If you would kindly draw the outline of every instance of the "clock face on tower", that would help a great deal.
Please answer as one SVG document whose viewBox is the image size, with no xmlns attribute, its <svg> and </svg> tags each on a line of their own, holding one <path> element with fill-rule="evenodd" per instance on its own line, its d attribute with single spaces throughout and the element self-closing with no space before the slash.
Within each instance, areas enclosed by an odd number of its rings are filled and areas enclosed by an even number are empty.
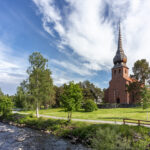
<svg viewBox="0 0 150 150">
<path fill-rule="evenodd" d="M 127 62 L 127 58 L 123 58 L 123 62 L 126 63 Z"/>
</svg>

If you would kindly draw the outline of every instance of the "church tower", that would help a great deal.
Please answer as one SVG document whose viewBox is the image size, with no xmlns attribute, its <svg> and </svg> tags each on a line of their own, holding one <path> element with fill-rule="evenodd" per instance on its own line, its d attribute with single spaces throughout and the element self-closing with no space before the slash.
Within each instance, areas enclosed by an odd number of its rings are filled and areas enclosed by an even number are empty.
<svg viewBox="0 0 150 150">
<path fill-rule="evenodd" d="M 119 24 L 118 44 L 118 46 L 116 54 L 113 60 L 114 65 L 112 69 L 112 79 L 109 83 L 109 87 L 105 92 L 105 102 L 110 103 L 128 104 L 132 103 L 130 99 L 129 93 L 126 90 L 126 84 L 129 84 L 129 82 L 132 82 L 132 79 L 130 78 L 128 73 L 129 69 L 126 65 L 127 61 L 127 57 L 124 52 L 122 45 L 121 29 Z"/>
</svg>

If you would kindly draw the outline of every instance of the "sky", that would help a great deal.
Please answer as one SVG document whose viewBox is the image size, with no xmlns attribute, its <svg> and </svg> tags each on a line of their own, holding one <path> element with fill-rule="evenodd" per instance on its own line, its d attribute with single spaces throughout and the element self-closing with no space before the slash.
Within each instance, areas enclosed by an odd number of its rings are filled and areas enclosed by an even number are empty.
<svg viewBox="0 0 150 150">
<path fill-rule="evenodd" d="M 52 73 L 54 84 L 59 86 L 73 80 L 76 82 L 87 80 L 93 83 L 98 87 L 103 88 L 107 88 L 111 77 L 111 69 L 113 66 L 113 58 L 115 55 L 117 49 L 118 27 L 118 23 L 121 22 L 122 39 L 124 51 L 128 59 L 127 65 L 130 69 L 130 73 L 132 73 L 132 68 L 135 61 L 144 58 L 150 61 L 150 4 L 150 0 L 80 0 L 0 0 L 0 87 L 5 94 L 15 94 L 17 87 L 22 81 L 28 77 L 26 71 L 29 66 L 28 57 L 34 52 L 40 52 L 43 56 L 49 60 L 48 65 Z"/>
</svg>

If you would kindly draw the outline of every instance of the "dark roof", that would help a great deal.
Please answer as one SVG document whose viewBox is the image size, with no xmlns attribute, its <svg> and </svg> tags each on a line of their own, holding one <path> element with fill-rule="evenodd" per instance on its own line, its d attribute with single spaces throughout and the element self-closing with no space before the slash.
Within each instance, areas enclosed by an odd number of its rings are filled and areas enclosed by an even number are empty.
<svg viewBox="0 0 150 150">
<path fill-rule="evenodd" d="M 126 66 L 127 58 L 127 56 L 126 56 L 122 47 L 121 31 L 120 25 L 119 24 L 119 28 L 118 43 L 118 48 L 115 56 L 113 60 L 114 64 L 114 67 L 125 66 Z"/>
</svg>

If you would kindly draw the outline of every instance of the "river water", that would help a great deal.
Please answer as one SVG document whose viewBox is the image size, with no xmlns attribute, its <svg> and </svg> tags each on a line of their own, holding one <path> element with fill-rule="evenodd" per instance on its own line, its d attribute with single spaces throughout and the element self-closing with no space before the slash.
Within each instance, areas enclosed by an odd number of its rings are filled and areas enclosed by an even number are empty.
<svg viewBox="0 0 150 150">
<path fill-rule="evenodd" d="M 89 149 L 80 144 L 71 144 L 70 141 L 68 141 L 64 139 L 56 138 L 55 136 L 31 129 L 27 128 L 21 128 L 14 126 L 6 124 L 4 124 L 0 122 L 0 150 L 89 150 Z"/>
</svg>

